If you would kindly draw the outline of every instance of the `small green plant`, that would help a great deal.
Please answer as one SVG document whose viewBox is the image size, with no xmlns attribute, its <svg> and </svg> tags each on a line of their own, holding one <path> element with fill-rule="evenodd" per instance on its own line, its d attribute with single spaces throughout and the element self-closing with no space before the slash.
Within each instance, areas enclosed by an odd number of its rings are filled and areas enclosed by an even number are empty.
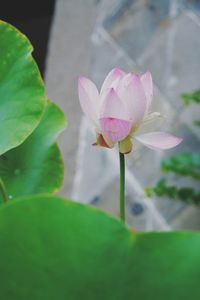
<svg viewBox="0 0 200 300">
<path fill-rule="evenodd" d="M 178 176 L 185 177 L 189 176 L 196 182 L 200 181 L 200 153 L 186 152 L 188 153 L 178 153 L 166 159 L 161 162 L 161 170 L 166 173 L 172 173 Z M 159 197 L 166 196 L 174 200 L 180 200 L 186 203 L 191 204 L 200 205 L 200 191 L 193 188 L 195 187 L 179 187 L 173 184 L 168 183 L 166 178 L 161 178 L 158 182 L 153 188 L 147 188 L 146 191 L 149 196 L 155 193 Z M 181 95 L 182 100 L 186 106 L 193 103 L 200 104 L 200 89 L 191 93 L 185 93 Z M 200 126 L 200 120 L 194 120 L 194 126 Z"/>
</svg>

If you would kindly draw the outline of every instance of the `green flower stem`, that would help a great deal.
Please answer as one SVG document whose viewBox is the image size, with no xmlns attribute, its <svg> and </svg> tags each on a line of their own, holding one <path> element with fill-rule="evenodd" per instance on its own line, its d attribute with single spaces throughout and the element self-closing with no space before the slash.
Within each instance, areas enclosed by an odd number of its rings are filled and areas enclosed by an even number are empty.
<svg viewBox="0 0 200 300">
<path fill-rule="evenodd" d="M 124 154 L 123 154 L 119 152 L 120 168 L 120 217 L 122 222 L 125 223 L 125 159 Z"/>
<path fill-rule="evenodd" d="M 1 178 L 0 179 L 0 191 L 2 195 L 3 199 L 3 200 L 5 203 L 9 201 L 9 199 L 6 191 L 5 186 Z"/>
</svg>

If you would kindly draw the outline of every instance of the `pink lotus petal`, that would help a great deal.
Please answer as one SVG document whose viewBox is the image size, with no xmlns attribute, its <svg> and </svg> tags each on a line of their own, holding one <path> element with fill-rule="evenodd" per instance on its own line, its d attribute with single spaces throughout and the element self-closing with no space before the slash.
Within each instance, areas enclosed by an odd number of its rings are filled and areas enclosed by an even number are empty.
<svg viewBox="0 0 200 300">
<path fill-rule="evenodd" d="M 133 73 L 128 73 L 123 76 L 121 78 L 119 86 L 120 87 L 126 88 L 129 84 L 131 80 Z"/>
<path fill-rule="evenodd" d="M 95 122 L 97 122 L 98 116 L 98 111 L 100 103 L 98 90 L 97 89 L 94 83 L 88 79 L 84 77 L 79 77 L 78 82 L 78 89 L 80 104 L 84 113 L 92 120 Z"/>
<path fill-rule="evenodd" d="M 127 112 L 127 108 L 125 103 L 121 100 L 113 88 L 109 89 L 104 94 L 104 99 L 102 99 L 102 105 L 100 111 L 100 118 L 114 118 L 118 119 L 129 120 Z"/>
<path fill-rule="evenodd" d="M 147 106 L 146 111 L 148 112 L 150 108 L 152 102 L 153 92 L 153 85 L 151 73 L 149 71 L 147 72 L 140 77 L 141 79 L 147 100 Z"/>
<path fill-rule="evenodd" d="M 139 124 L 143 118 L 146 111 L 146 96 L 143 87 L 142 83 L 139 76 L 134 74 L 126 74 L 128 75 L 124 76 L 120 83 L 118 89 L 117 87 L 117 92 L 119 96 L 123 101 L 126 104 L 128 113 L 129 120 L 130 120 L 135 124 Z"/>
<path fill-rule="evenodd" d="M 118 86 L 119 81 L 121 78 L 121 77 L 125 75 L 125 72 L 122 70 L 118 68 L 115 68 L 111 70 L 105 79 L 102 85 L 101 91 L 100 94 L 104 93 L 107 89 L 112 88 L 116 88 L 117 84 Z"/>
<path fill-rule="evenodd" d="M 172 148 L 176 146 L 181 143 L 183 139 L 175 136 L 168 133 L 162 132 L 150 132 L 152 133 L 148 133 L 136 136 L 135 137 L 138 141 L 142 143 L 149 148 L 155 150 L 159 150 L 159 149 L 163 150 Z"/>
<path fill-rule="evenodd" d="M 109 140 L 113 142 L 117 142 L 122 140 L 126 137 L 127 137 L 131 129 L 131 122 L 114 118 L 101 118 L 100 121 L 100 123 L 103 135 L 105 135 Z"/>
</svg>

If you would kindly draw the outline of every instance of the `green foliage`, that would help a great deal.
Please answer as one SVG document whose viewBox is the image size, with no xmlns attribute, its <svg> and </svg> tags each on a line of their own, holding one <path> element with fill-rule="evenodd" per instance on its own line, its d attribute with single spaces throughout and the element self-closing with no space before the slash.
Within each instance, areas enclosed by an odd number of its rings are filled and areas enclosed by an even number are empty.
<svg viewBox="0 0 200 300">
<path fill-rule="evenodd" d="M 194 188 L 188 187 L 182 187 L 178 188 L 177 186 L 167 184 L 167 183 L 166 179 L 161 179 L 156 185 L 156 186 L 150 189 L 147 189 L 147 192 L 149 196 L 151 196 L 153 192 L 159 197 L 167 196 L 168 197 L 174 200 L 180 200 L 188 204 L 193 204 L 200 205 L 200 192 L 193 189 Z"/>
<path fill-rule="evenodd" d="M 46 105 L 46 98 L 44 86 L 38 68 L 31 55 L 33 49 L 28 39 L 15 28 L 7 23 L 0 21 L 0 124 L 0 155 L 13 148 L 21 144 L 33 131 L 36 128 L 40 121 Z"/>
<path fill-rule="evenodd" d="M 192 103 L 192 102 L 198 104 L 200 104 L 200 90 L 195 90 L 194 92 L 190 93 L 183 93 L 181 96 L 182 99 L 185 105 L 188 105 Z M 192 123 L 196 126 L 200 126 L 200 120 L 196 120 Z"/>
<path fill-rule="evenodd" d="M 60 152 L 57 145 L 54 143 L 60 133 L 66 126 L 66 122 L 63 113 L 55 104 L 48 102 L 44 115 L 39 125 L 36 129 L 26 140 L 23 144 L 9 151 L 0 157 L 0 176 L 3 180 L 7 191 L 10 197 L 15 198 L 16 196 L 47 192 L 51 193 L 57 191 L 60 187 L 62 183 L 64 170 L 63 169 L 63 164 Z"/>
<path fill-rule="evenodd" d="M 200 125 L 200 120 L 195 120 L 194 123 L 194 125 L 199 127 Z"/>
<path fill-rule="evenodd" d="M 188 152 L 190 153 L 179 153 L 169 158 L 165 159 L 161 162 L 161 169 L 166 172 L 172 172 L 185 176 L 190 176 L 196 179 L 200 179 L 200 154 L 198 153 L 192 153 Z"/>
<path fill-rule="evenodd" d="M 190 93 L 184 93 L 181 95 L 182 101 L 183 99 L 184 104 L 188 105 L 189 104 L 192 102 L 199 104 L 200 102 L 200 90 L 195 90 L 194 92 Z"/>
<path fill-rule="evenodd" d="M 2 276 L 0 282 L 1 298 L 8 300 L 46 299 L 51 300 L 78 300 L 82 299 L 89 300 L 113 300 L 136 299 L 149 300 L 153 299 L 172 300 L 200 299 L 199 279 L 200 275 L 200 233 L 179 233 L 175 232 L 163 233 L 136 233 L 125 227 L 122 223 L 91 207 L 50 196 L 38 196 L 20 199 L 1 206 L 0 211 L 0 268 Z"/>
<path fill-rule="evenodd" d="M 189 176 L 193 179 L 200 180 L 200 154 L 198 153 L 186 152 L 188 153 L 178 153 L 166 159 L 161 162 L 161 170 L 165 172 L 171 172 L 178 175 L 183 176 Z M 200 191 L 196 190 L 192 187 L 177 187 L 176 185 L 172 185 L 168 184 L 166 179 L 161 179 L 154 187 L 150 188 L 146 188 L 146 194 L 151 197 L 154 192 L 158 197 L 166 196 L 172 199 L 176 200 L 180 200 L 186 203 L 200 205 Z M 187 105 L 193 102 L 200 104 L 200 90 L 197 90 L 191 93 L 185 93 L 181 95 L 183 102 Z M 200 120 L 195 120 L 193 125 L 200 126 Z"/>
</svg>

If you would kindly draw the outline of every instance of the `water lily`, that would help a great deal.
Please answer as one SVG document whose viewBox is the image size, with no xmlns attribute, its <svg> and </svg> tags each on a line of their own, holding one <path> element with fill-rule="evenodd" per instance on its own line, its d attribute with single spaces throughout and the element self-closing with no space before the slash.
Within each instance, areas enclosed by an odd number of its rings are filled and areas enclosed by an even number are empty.
<svg viewBox="0 0 200 300">
<path fill-rule="evenodd" d="M 131 152 L 133 139 L 137 140 L 149 148 L 156 150 L 159 149 L 163 150 L 172 148 L 178 145 L 183 140 L 169 133 L 161 132 L 155 132 L 139 134 L 139 131 L 146 123 L 161 115 L 157 112 L 151 113 L 151 107 L 153 95 L 153 86 L 151 73 L 147 72 L 141 76 L 133 73 L 126 73 L 119 68 L 115 68 L 108 74 L 103 83 L 100 92 L 92 81 L 84 77 L 79 77 L 78 84 L 79 99 L 83 111 L 90 120 L 94 123 L 97 138 L 95 145 L 111 148 L 118 142 L 119 148 L 120 174 L 120 218 L 125 223 L 125 154 Z"/>
<path fill-rule="evenodd" d="M 97 137 L 95 145 L 111 148 L 113 148 L 116 143 L 119 143 L 119 151 L 124 154 L 129 153 L 132 149 L 132 140 L 135 139 L 150 148 L 155 150 L 159 149 L 163 150 L 172 148 L 178 145 L 183 140 L 169 133 L 161 132 L 154 132 L 142 134 L 137 134 L 139 129 L 149 120 L 159 115 L 159 113 L 151 113 L 151 107 L 153 95 L 153 86 L 151 73 L 147 72 L 141 76 L 133 73 L 126 73 L 122 70 L 118 68 L 114 68 L 106 77 L 101 88 L 100 93 L 92 81 L 85 77 L 79 77 L 78 84 L 79 99 L 83 111 L 94 124 Z"/>
</svg>

